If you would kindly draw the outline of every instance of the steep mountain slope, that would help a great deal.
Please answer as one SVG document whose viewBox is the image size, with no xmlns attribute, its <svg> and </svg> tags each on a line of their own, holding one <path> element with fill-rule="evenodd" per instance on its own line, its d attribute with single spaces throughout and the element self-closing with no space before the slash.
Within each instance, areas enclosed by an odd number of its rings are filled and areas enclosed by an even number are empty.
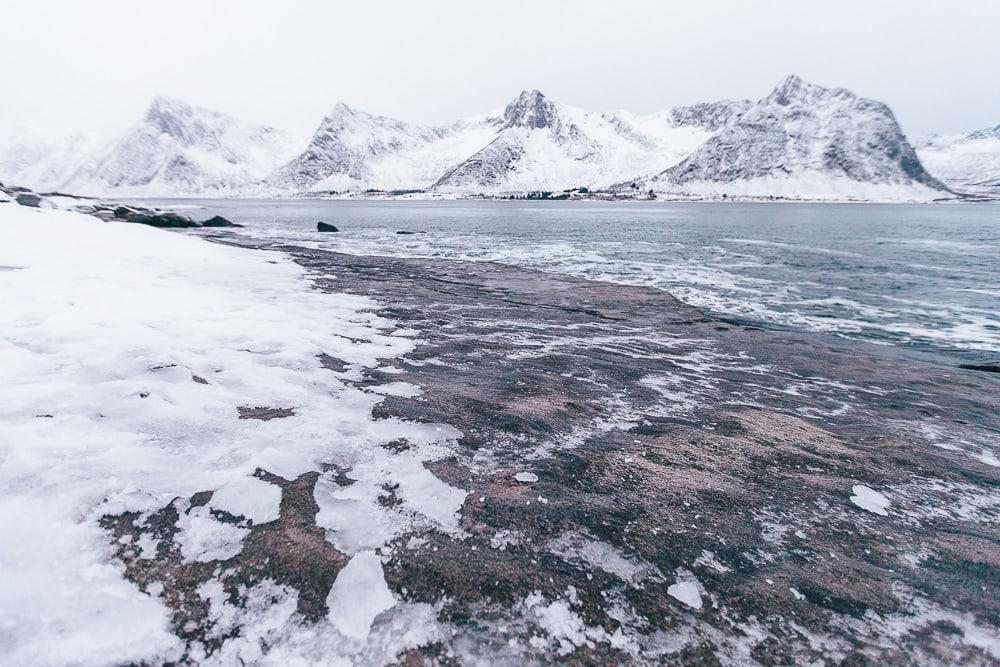
<svg viewBox="0 0 1000 667">
<path fill-rule="evenodd" d="M 536 90 L 524 91 L 500 111 L 440 126 L 416 125 L 337 104 L 307 142 L 272 128 L 256 125 L 166 97 L 157 97 L 139 123 L 104 146 L 82 136 L 56 137 L 23 129 L 0 131 L 0 179 L 40 189 L 95 195 L 291 196 L 299 193 L 419 190 L 461 196 L 490 195 L 576 188 L 655 191 L 680 197 L 771 196 L 806 199 L 928 200 L 952 194 L 922 167 L 921 157 L 934 167 L 930 171 L 961 191 L 1000 191 L 1000 129 L 985 130 L 963 137 L 935 137 L 921 144 L 919 158 L 887 106 L 840 89 L 825 89 L 791 76 L 761 101 L 724 101 L 681 106 L 645 116 L 622 111 L 596 113 L 557 103 Z"/>
<path fill-rule="evenodd" d="M 59 134 L 28 126 L 0 128 L 0 182 L 14 183 L 40 191 L 52 191 L 60 188 L 71 173 L 82 166 L 98 145 L 99 141 L 81 134 Z"/>
<path fill-rule="evenodd" d="M 66 178 L 61 187 L 78 193 L 93 194 L 173 195 L 186 194 L 240 194 L 255 191 L 264 177 L 293 155 L 300 146 L 296 140 L 285 132 L 270 127 L 251 124 L 217 112 L 193 106 L 173 98 L 158 96 L 153 101 L 142 120 L 121 137 L 99 151 Z"/>
<path fill-rule="evenodd" d="M 322 190 L 340 191 L 373 189 L 390 190 L 425 188 L 432 184 L 442 172 L 477 149 L 492 137 L 497 119 L 486 117 L 439 127 L 424 127 L 354 109 L 343 103 L 338 103 L 330 114 L 324 118 L 304 151 L 274 173 L 268 180 L 273 187 L 283 191 Z"/>
<path fill-rule="evenodd" d="M 277 191 L 343 191 L 428 189 L 452 194 L 486 194 L 540 190 L 559 190 L 582 186 L 597 188 L 639 175 L 649 175 L 682 159 L 712 134 L 722 120 L 744 111 L 750 102 L 724 102 L 683 107 L 644 117 L 624 112 L 594 113 L 559 104 L 535 90 L 523 92 L 500 113 L 492 113 L 442 126 L 426 127 L 368 113 L 339 103 L 321 123 L 305 151 L 277 171 L 268 182 Z"/>
<path fill-rule="evenodd" d="M 523 92 L 505 108 L 497 133 L 490 143 L 442 175 L 433 186 L 435 190 L 448 192 L 489 193 L 546 190 L 554 191 L 576 187 L 603 188 L 623 179 L 649 175 L 666 165 L 680 160 L 711 134 L 712 114 L 724 115 L 735 111 L 725 106 L 739 103 L 722 103 L 703 118 L 690 106 L 651 116 L 638 116 L 625 112 L 593 113 L 557 103 L 535 90 Z"/>
<path fill-rule="evenodd" d="M 1000 196 L 1000 125 L 964 135 L 954 136 L 933 136 L 920 141 L 916 147 L 917 153 L 929 172 L 957 191 Z"/>
<path fill-rule="evenodd" d="M 944 185 L 927 173 L 889 108 L 882 103 L 862 98 L 844 89 L 829 89 L 807 83 L 794 75 L 784 79 L 773 92 L 740 114 L 734 115 L 715 134 L 683 161 L 659 174 L 645 185 L 657 191 L 708 196 L 775 196 L 814 199 L 859 198 L 925 200 L 949 194 Z"/>
</svg>

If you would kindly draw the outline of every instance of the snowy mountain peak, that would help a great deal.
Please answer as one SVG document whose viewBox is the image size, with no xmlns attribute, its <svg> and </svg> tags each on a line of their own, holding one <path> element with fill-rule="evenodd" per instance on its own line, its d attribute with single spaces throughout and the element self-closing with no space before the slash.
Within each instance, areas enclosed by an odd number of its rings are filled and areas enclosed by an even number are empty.
<svg viewBox="0 0 1000 667">
<path fill-rule="evenodd" d="M 52 187 L 59 190 L 98 195 L 107 193 L 180 195 L 210 193 L 229 194 L 241 192 L 245 188 L 256 188 L 264 176 L 291 157 L 300 144 L 294 137 L 273 128 L 246 122 L 222 113 L 194 106 L 182 100 L 165 95 L 157 95 L 152 100 L 143 117 L 121 137 L 91 154 L 73 169 L 50 181 Z"/>
<path fill-rule="evenodd" d="M 823 98 L 840 97 L 847 99 L 860 99 L 857 95 L 843 88 L 828 88 L 808 82 L 796 75 L 792 74 L 783 79 L 766 99 L 781 106 L 788 106 L 796 104 L 814 104 Z M 869 103 L 883 105 L 873 101 L 865 100 Z"/>
<path fill-rule="evenodd" d="M 157 94 L 151 99 L 146 116 L 171 113 L 180 114 L 192 112 L 193 106 L 179 98 L 164 94 Z"/>
<path fill-rule="evenodd" d="M 153 130 L 170 136 L 187 145 L 191 145 L 216 132 L 219 124 L 226 124 L 227 117 L 216 112 L 197 108 L 179 99 L 163 95 L 157 95 L 152 100 L 146 112 L 142 122 Z"/>
<path fill-rule="evenodd" d="M 687 158 L 651 180 L 655 190 L 715 195 L 786 196 L 821 199 L 821 193 L 841 193 L 845 197 L 871 198 L 871 192 L 900 193 L 902 197 L 931 198 L 948 189 L 927 173 L 889 108 L 882 102 L 861 98 L 846 89 L 820 87 L 791 74 L 768 95 L 732 119 Z"/>
<path fill-rule="evenodd" d="M 916 147 L 921 160 L 931 172 L 957 191 L 975 194 L 983 194 L 991 196 L 1000 196 L 1000 124 L 994 127 L 982 129 L 963 135 L 940 136 L 934 135 L 926 138 Z"/>
<path fill-rule="evenodd" d="M 990 128 L 986 128 L 972 132 L 965 139 L 972 140 L 995 139 L 1000 140 L 1000 125 Z"/>
<path fill-rule="evenodd" d="M 505 127 L 523 127 L 537 129 L 552 127 L 558 123 L 558 109 L 556 104 L 543 95 L 540 91 L 533 89 L 520 92 L 519 96 L 507 105 L 504 112 Z"/>
<path fill-rule="evenodd" d="M 328 119 L 335 119 L 352 117 L 357 116 L 374 116 L 364 111 L 353 107 L 342 101 L 338 101 L 330 112 L 326 117 Z"/>
<path fill-rule="evenodd" d="M 777 99 L 785 99 L 802 94 L 818 87 L 805 81 L 799 76 L 794 74 L 790 74 L 780 81 L 772 93 Z"/>
</svg>

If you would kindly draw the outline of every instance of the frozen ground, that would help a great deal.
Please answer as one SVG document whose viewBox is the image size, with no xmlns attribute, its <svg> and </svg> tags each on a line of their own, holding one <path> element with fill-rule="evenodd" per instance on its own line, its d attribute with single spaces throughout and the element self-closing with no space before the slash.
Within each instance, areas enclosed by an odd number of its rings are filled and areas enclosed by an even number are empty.
<svg viewBox="0 0 1000 667">
<path fill-rule="evenodd" d="M 254 248 L 248 238 L 225 234 L 216 239 L 241 249 L 154 229 L 0 204 L 0 289 L 9 304 L 0 325 L 0 512 L 8 535 L 0 548 L 0 589 L 0 656 L 12 664 L 513 664 L 995 664 L 1000 658 L 997 579 L 1000 508 L 996 374 L 958 369 L 884 348 L 810 334 L 779 333 L 721 323 L 657 290 L 591 281 L 487 263 L 351 256 L 295 247 Z"/>
<path fill-rule="evenodd" d="M 106 223 L 79 214 L 0 204 L 0 278 L 4 314 L 0 324 L 0 516 L 5 532 L 0 559 L 0 662 L 7 664 L 122 664 L 210 654 L 222 661 L 258 648 L 254 636 L 232 637 L 229 628 L 267 622 L 269 632 L 289 628 L 303 597 L 282 574 L 271 572 L 245 595 L 270 600 L 258 616 L 236 606 L 224 564 L 243 554 L 261 530 L 282 531 L 283 484 L 334 467 L 366 472 L 347 498 L 332 494 L 322 520 L 330 531 L 369 531 L 365 542 L 327 547 L 327 565 L 349 565 L 335 581 L 350 597 L 350 607 L 331 605 L 326 633 L 331 655 L 349 654 L 375 614 L 391 607 L 391 594 L 360 584 L 382 577 L 376 548 L 419 525 L 458 534 L 457 515 L 465 494 L 432 476 L 421 464 L 439 457 L 458 432 L 448 427 L 372 419 L 371 410 L 382 398 L 376 388 L 351 388 L 323 367 L 320 353 L 356 368 L 371 368 L 414 349 L 411 337 L 392 334 L 394 324 L 372 313 L 374 302 L 364 297 L 325 294 L 311 289 L 304 270 L 280 254 L 234 249 L 138 225 Z M 179 564 L 206 574 L 196 591 L 177 592 L 174 580 L 130 582 L 115 549 L 152 561 L 174 553 Z M 148 523 L 169 511 L 178 518 L 169 542 Z M 108 515 L 127 516 L 134 533 L 109 539 Z M 175 604 L 196 610 L 201 633 L 187 632 Z M 397 485 L 398 506 L 389 511 L 377 502 L 383 485 Z M 414 444 L 405 456 L 394 456 L 377 445 L 402 438 Z M 399 607 L 398 622 L 415 622 L 422 612 Z M 326 545 L 315 524 L 311 536 Z M 375 516 L 382 522 L 377 531 L 369 522 Z M 344 635 L 344 649 L 331 638 Z"/>
</svg>

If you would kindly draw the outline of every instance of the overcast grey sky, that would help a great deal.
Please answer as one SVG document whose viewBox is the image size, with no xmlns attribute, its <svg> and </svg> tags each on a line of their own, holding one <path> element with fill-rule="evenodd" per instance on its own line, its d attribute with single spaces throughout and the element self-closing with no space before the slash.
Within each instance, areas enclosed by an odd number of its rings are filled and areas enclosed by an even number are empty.
<svg viewBox="0 0 1000 667">
<path fill-rule="evenodd" d="M 1000 123 L 1000 1 L 843 1 L 832 3 L 777 0 L 770 2 L 707 1 L 499 2 L 352 2 L 227 0 L 109 1 L 0 0 L 1 124 L 28 123 L 47 128 L 92 130 L 122 127 L 138 117 L 153 94 L 161 92 L 228 113 L 308 133 L 338 99 L 377 113 L 423 123 L 441 122 L 498 108 L 524 88 L 538 88 L 554 99 L 594 110 L 623 109 L 645 113 L 684 103 L 725 98 L 764 96 L 787 72 L 824 85 L 845 87 L 890 104 L 908 134 L 963 132 Z"/>
</svg>

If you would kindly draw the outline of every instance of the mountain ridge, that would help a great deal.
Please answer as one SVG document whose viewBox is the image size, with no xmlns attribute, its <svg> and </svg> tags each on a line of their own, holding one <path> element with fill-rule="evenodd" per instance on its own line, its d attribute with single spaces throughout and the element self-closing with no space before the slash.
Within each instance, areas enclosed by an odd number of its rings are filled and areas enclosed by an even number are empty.
<svg viewBox="0 0 1000 667">
<path fill-rule="evenodd" d="M 729 194 L 784 197 L 794 195 L 803 182 L 819 183 L 826 177 L 832 195 L 868 192 L 874 186 L 895 187 L 915 194 L 921 189 L 929 190 L 923 195 L 933 198 L 933 193 L 950 194 L 948 188 L 926 171 L 888 106 L 883 103 L 858 96 L 843 88 L 827 88 L 806 82 L 796 75 L 790 75 L 781 81 L 769 94 L 723 124 L 716 134 L 680 163 L 658 174 L 643 185 L 659 192 L 692 192 L 696 194 Z"/>
<path fill-rule="evenodd" d="M 95 150 L 78 139 L 68 148 L 25 135 L 0 136 L 0 178 L 34 187 L 103 195 L 281 196 L 413 191 L 435 196 L 500 196 L 536 191 L 600 190 L 624 197 L 654 191 L 658 196 L 691 198 L 749 197 L 931 199 L 951 196 L 957 178 L 936 179 L 921 163 L 922 155 L 934 160 L 942 144 L 925 144 L 920 154 L 909 144 L 889 106 L 840 88 L 823 88 L 790 74 L 760 100 L 723 100 L 682 105 L 644 116 L 624 111 L 592 112 L 555 101 L 536 89 L 523 90 L 498 111 L 440 125 L 421 125 L 369 112 L 337 101 L 305 142 L 273 127 L 251 123 L 165 95 L 154 96 L 141 119 L 124 134 Z M 1000 134 L 1000 126 L 971 133 L 963 141 L 984 145 Z M 981 182 L 1000 184 L 1000 161 L 975 177 Z"/>
</svg>

